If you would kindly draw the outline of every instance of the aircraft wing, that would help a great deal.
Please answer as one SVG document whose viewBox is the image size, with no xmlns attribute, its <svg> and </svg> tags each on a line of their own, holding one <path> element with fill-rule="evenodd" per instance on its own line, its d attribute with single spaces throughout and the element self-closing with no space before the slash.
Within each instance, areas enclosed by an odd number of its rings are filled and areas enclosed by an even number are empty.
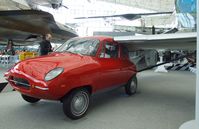
<svg viewBox="0 0 199 129">
<path fill-rule="evenodd" d="M 150 35 L 132 36 L 127 36 L 115 37 L 114 40 L 128 47 L 129 51 L 133 51 L 137 49 L 185 49 L 196 50 L 196 41 L 197 33 L 195 32 L 191 32 L 189 33 L 184 33 L 166 34 Z"/>
<path fill-rule="evenodd" d="M 34 37 L 41 37 L 41 35 L 43 35 L 47 33 L 51 33 L 53 37 L 53 41 L 58 42 L 64 41 L 72 37 L 78 36 L 77 35 L 73 30 L 66 26 L 60 24 L 55 21 L 53 17 L 50 13 L 36 10 L 10 10 L 8 11 L 0 11 L 0 42 L 6 41 L 6 40 L 10 38 L 14 40 L 23 44 L 28 42 L 30 41 L 25 41 L 32 35 L 34 35 Z"/>
<path fill-rule="evenodd" d="M 106 18 L 117 17 L 121 17 L 125 18 L 129 20 L 134 20 L 140 18 L 141 18 L 141 16 L 151 15 L 166 14 L 170 14 L 174 12 L 158 12 L 156 13 L 145 13 L 131 14 L 122 14 L 116 15 L 102 16 L 98 16 L 84 17 L 78 17 L 74 19 L 83 19 L 98 18 Z"/>
</svg>

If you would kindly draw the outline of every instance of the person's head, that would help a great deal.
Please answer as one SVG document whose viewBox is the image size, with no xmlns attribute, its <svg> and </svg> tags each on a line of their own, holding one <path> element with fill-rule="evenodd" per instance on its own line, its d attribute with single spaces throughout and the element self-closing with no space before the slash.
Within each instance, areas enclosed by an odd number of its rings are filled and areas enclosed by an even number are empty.
<svg viewBox="0 0 199 129">
<path fill-rule="evenodd" d="M 50 33 L 46 33 L 48 34 L 45 34 L 45 40 L 50 41 L 52 39 L 52 35 Z"/>
</svg>

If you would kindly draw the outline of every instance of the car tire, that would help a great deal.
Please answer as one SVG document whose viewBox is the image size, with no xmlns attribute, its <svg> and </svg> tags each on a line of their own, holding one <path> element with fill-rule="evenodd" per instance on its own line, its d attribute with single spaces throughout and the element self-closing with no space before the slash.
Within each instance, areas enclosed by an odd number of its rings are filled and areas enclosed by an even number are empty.
<svg viewBox="0 0 199 129">
<path fill-rule="evenodd" d="M 39 101 L 40 99 L 32 97 L 25 95 L 22 94 L 22 98 L 26 101 L 30 103 L 35 103 Z"/>
<path fill-rule="evenodd" d="M 135 74 L 128 82 L 125 86 L 125 90 L 126 94 L 130 96 L 130 95 L 134 95 L 137 91 L 137 78 Z"/>
<path fill-rule="evenodd" d="M 83 117 L 86 113 L 88 109 L 90 101 L 90 94 L 88 90 L 86 89 L 76 89 L 78 90 L 73 90 L 73 91 L 68 94 L 70 95 L 65 96 L 63 99 L 63 108 L 64 114 L 70 118 L 71 119 L 75 120 Z"/>
</svg>

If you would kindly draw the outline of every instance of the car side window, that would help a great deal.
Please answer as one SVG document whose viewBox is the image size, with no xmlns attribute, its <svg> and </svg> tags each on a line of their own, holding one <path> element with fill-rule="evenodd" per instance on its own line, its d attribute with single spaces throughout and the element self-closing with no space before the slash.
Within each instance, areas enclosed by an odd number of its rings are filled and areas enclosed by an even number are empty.
<svg viewBox="0 0 199 129">
<path fill-rule="evenodd" d="M 121 51 L 123 57 L 125 58 L 129 58 L 129 52 L 127 47 L 125 46 L 121 46 L 122 50 Z"/>
<path fill-rule="evenodd" d="M 118 45 L 116 44 L 111 43 L 107 42 L 106 42 L 103 47 L 100 54 L 100 58 L 118 58 Z"/>
</svg>

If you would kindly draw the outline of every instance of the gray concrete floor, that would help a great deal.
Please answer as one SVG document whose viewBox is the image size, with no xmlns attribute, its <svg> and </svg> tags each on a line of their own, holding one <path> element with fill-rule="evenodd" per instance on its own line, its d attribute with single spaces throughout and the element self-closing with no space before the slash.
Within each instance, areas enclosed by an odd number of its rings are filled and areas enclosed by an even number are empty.
<svg viewBox="0 0 199 129">
<path fill-rule="evenodd" d="M 91 101 L 91 105 L 87 115 L 83 118 L 79 120 L 73 121 L 66 117 L 64 115 L 62 111 L 62 104 L 58 102 L 41 100 L 43 101 L 32 105 L 23 101 L 19 93 L 15 92 L 4 93 L 0 94 L 0 129 L 178 129 L 181 124 L 189 120 L 194 119 L 195 109 L 195 75 L 189 72 L 179 72 L 159 73 L 155 73 L 152 71 L 146 71 L 138 74 L 139 88 L 138 93 L 134 96 L 129 97 L 124 94 L 123 89 L 117 89 L 107 93 L 98 94 L 93 96 Z"/>
</svg>

